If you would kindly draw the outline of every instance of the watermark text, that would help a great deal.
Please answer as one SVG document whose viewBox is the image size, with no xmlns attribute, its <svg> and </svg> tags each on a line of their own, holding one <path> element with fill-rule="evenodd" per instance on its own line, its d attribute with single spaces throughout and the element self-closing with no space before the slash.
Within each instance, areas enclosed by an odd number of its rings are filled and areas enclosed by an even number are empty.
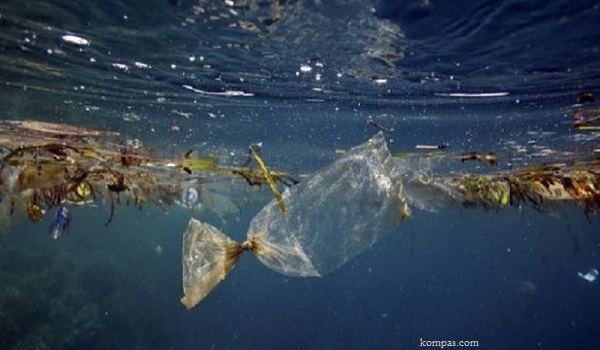
<svg viewBox="0 0 600 350">
<path fill-rule="evenodd" d="M 478 347 L 480 343 L 476 340 L 426 340 L 420 337 L 419 342 L 419 347 L 436 347 L 442 349 L 446 347 Z"/>
</svg>

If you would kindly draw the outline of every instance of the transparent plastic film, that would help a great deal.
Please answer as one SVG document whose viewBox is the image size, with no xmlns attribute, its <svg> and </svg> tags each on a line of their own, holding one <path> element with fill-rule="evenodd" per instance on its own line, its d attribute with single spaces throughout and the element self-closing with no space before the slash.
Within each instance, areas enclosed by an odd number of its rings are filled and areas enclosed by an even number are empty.
<svg viewBox="0 0 600 350">
<path fill-rule="evenodd" d="M 395 166 L 402 175 L 405 199 L 411 208 L 415 208 L 428 211 L 433 211 L 455 205 L 456 201 L 455 198 L 458 194 L 444 183 L 440 183 L 439 178 L 433 175 L 444 165 L 443 159 L 435 155 L 417 156 L 399 156 L 395 155 L 394 160 Z"/>
<path fill-rule="evenodd" d="M 282 195 L 288 209 L 288 215 L 284 216 L 280 209 L 278 199 L 271 200 L 251 221 L 247 234 L 247 241 L 240 245 L 210 225 L 192 219 L 184 235 L 183 258 L 183 283 L 185 295 L 181 302 L 190 309 L 207 295 L 226 275 L 234 266 L 240 254 L 245 250 L 250 250 L 264 265 L 282 274 L 301 277 L 322 276 L 334 270 L 366 250 L 396 228 L 410 213 L 404 201 L 401 183 L 381 132 L 367 142 L 352 149 L 332 164 L 320 170 L 309 180 L 285 191 Z"/>
<path fill-rule="evenodd" d="M 238 243 L 234 241 L 209 224 L 204 223 L 192 218 L 189 223 L 183 237 L 182 261 L 183 269 L 183 285 L 184 295 L 181 301 L 189 310 L 210 293 L 213 288 L 234 268 L 237 261 L 244 248 Z"/>
<path fill-rule="evenodd" d="M 334 270 L 367 249 L 380 240 L 410 214 L 403 197 L 402 184 L 381 132 L 367 142 L 352 149 L 335 162 L 319 171 L 307 181 L 284 192 L 283 199 L 288 207 L 289 215 L 285 218 L 279 210 L 277 201 L 271 201 L 252 219 L 248 232 L 248 238 L 257 256 L 266 266 L 283 274 L 294 276 L 322 276 Z"/>
</svg>

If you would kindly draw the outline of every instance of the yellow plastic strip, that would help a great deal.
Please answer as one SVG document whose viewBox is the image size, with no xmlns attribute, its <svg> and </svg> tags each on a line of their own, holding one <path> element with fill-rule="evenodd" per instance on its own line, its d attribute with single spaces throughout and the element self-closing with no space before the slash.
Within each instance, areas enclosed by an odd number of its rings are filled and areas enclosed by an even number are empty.
<svg viewBox="0 0 600 350">
<path fill-rule="evenodd" d="M 218 161 L 218 157 L 212 156 L 213 157 L 199 158 L 191 158 L 183 160 L 183 165 L 188 167 L 189 169 L 194 170 L 214 171 L 217 169 Z"/>
<path fill-rule="evenodd" d="M 600 131 L 600 126 L 581 126 L 577 127 L 578 130 L 587 131 Z"/>
<path fill-rule="evenodd" d="M 265 178 L 271 189 L 284 216 L 287 216 L 288 210 L 286 205 L 274 179 L 273 179 L 262 158 L 254 149 L 255 148 L 250 147 L 251 153 L 257 162 L 259 166 L 263 172 Z"/>
</svg>

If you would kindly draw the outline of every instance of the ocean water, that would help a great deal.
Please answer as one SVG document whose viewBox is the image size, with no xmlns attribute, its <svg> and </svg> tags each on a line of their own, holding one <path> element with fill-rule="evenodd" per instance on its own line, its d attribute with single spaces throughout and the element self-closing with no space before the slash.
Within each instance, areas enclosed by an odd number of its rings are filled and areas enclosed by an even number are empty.
<svg viewBox="0 0 600 350">
<path fill-rule="evenodd" d="M 551 161 L 565 161 L 599 148 L 598 134 L 572 129 L 572 116 L 580 92 L 600 90 L 600 1 L 438 1 L 434 0 L 230 1 L 189 0 L 131 1 L 3 0 L 0 4 L 0 103 L 2 120 L 35 119 L 114 131 L 156 149 L 163 157 L 176 157 L 190 148 L 203 155 L 218 154 L 228 164 L 243 164 L 250 144 L 262 141 L 262 152 L 269 166 L 307 175 L 336 160 L 336 150 L 359 145 L 382 128 L 391 150 L 414 150 L 416 144 L 446 145 L 451 152 L 494 151 L 500 156 L 499 171 Z M 181 243 L 190 212 L 183 208 L 117 208 L 113 222 L 106 228 L 107 208 L 74 208 L 69 234 L 53 241 L 48 235 L 49 217 L 41 223 L 17 222 L 0 236 L 0 349 L 411 349 L 433 344 L 429 341 L 476 341 L 480 349 L 599 349 L 600 285 L 580 278 L 577 273 L 600 267 L 600 221 L 574 205 L 539 211 L 529 207 L 487 211 L 456 206 L 432 212 L 414 208 L 412 216 L 382 241 L 324 278 L 291 278 L 269 270 L 250 254 L 244 254 L 230 276 L 190 312 L 181 305 Z M 215 224 L 236 239 L 243 239 L 250 220 L 270 198 L 265 195 L 224 221 L 202 211 L 193 215 Z M 479 163 L 431 164 L 434 175 L 490 172 L 490 168 Z"/>
</svg>

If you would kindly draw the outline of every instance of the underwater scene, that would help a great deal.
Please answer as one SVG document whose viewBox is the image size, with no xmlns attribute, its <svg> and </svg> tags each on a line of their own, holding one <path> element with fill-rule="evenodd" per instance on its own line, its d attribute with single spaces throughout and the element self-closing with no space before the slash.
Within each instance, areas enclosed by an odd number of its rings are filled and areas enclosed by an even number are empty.
<svg viewBox="0 0 600 350">
<path fill-rule="evenodd" d="M 0 349 L 403 349 L 436 348 L 531 349 L 600 349 L 600 1 L 292 0 L 2 0 L 0 12 Z"/>
</svg>

